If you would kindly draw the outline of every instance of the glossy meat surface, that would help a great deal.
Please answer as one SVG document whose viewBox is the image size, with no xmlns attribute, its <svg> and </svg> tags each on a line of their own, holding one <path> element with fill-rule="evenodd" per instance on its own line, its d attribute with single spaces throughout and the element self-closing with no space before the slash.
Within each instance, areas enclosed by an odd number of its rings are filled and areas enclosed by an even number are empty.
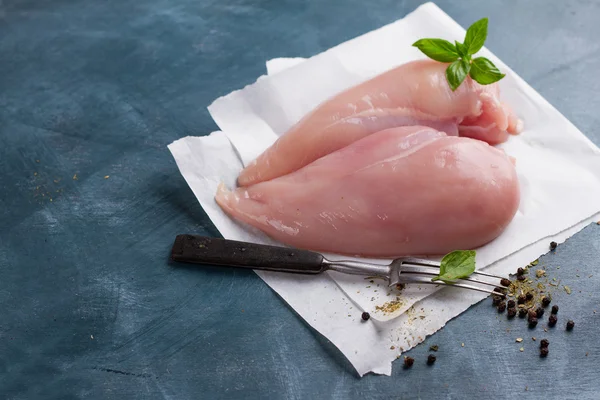
<svg viewBox="0 0 600 400">
<path fill-rule="evenodd" d="M 405 255 L 443 254 L 452 250 L 476 248 L 496 238 L 513 218 L 519 203 L 519 187 L 515 169 L 510 159 L 501 151 L 484 142 L 445 134 L 429 127 L 413 126 L 383 130 L 367 136 L 337 151 L 332 152 L 294 172 L 268 181 L 230 191 L 221 185 L 215 200 L 230 216 L 260 229 L 275 239 L 292 246 L 314 250 L 373 257 L 393 257 Z"/>
<path fill-rule="evenodd" d="M 497 144 L 506 141 L 509 135 L 520 132 L 522 124 L 509 108 L 499 100 L 499 89 L 497 84 L 482 86 L 468 78 L 455 92 L 451 92 L 445 77 L 445 70 L 448 65 L 429 60 L 407 63 L 343 92 L 324 102 L 290 129 L 240 174 L 238 180 L 239 186 L 246 186 L 278 177 L 297 170 L 325 155 L 342 148 L 357 140 L 376 132 L 394 127 L 419 125 L 430 127 L 448 134 L 475 138 L 491 144 Z"/>
</svg>

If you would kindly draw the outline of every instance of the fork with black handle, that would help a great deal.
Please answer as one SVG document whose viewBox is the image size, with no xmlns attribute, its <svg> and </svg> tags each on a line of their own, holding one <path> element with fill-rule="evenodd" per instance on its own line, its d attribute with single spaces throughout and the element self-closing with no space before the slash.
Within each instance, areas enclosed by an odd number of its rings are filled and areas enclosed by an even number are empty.
<svg viewBox="0 0 600 400">
<path fill-rule="evenodd" d="M 321 254 L 312 251 L 208 237 L 183 234 L 176 237 L 171 253 L 171 259 L 177 262 L 242 268 L 304 274 L 319 274 L 328 270 L 341 272 L 347 274 L 380 277 L 388 281 L 389 286 L 411 283 L 444 285 L 474 290 L 505 297 L 505 290 L 500 282 L 505 278 L 480 271 L 476 271 L 470 276 L 453 283 L 441 281 L 432 281 L 432 277 L 438 276 L 440 271 L 440 263 L 412 257 L 395 258 L 389 265 L 383 265 L 349 260 L 335 261 L 328 260 Z"/>
</svg>

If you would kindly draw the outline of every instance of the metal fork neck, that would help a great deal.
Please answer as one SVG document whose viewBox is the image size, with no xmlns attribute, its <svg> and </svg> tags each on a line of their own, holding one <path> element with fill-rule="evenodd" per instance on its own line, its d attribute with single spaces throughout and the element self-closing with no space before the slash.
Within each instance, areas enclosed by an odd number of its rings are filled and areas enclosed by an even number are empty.
<svg viewBox="0 0 600 400">
<path fill-rule="evenodd" d="M 389 279 L 390 275 L 390 265 L 380 265 L 348 260 L 332 261 L 325 259 L 324 258 L 323 263 L 327 270 L 332 270 L 348 274 L 370 276 L 377 276 L 387 278 Z"/>
</svg>

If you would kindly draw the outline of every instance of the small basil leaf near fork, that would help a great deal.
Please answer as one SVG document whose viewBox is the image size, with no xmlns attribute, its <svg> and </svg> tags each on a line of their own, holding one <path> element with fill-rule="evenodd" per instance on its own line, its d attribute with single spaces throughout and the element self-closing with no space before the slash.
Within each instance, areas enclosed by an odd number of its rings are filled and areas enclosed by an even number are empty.
<svg viewBox="0 0 600 400">
<path fill-rule="evenodd" d="M 412 45 L 417 48 L 431 59 L 441 62 L 452 62 L 458 59 L 459 56 L 455 47 L 452 43 L 442 39 L 424 39 L 420 39 Z"/>
<path fill-rule="evenodd" d="M 446 77 L 449 84 L 452 90 L 455 91 L 469 74 L 471 66 L 467 61 L 463 60 L 457 60 L 451 64 L 446 70 Z"/>
<path fill-rule="evenodd" d="M 440 264 L 440 274 L 432 279 L 432 281 L 436 281 L 440 280 L 446 283 L 450 283 L 451 284 L 456 282 L 456 280 L 466 278 L 472 274 L 475 270 L 476 251 L 470 250 L 456 250 L 444 256 Z"/>
<path fill-rule="evenodd" d="M 502 74 L 494 64 L 488 59 L 484 57 L 479 57 L 472 60 L 470 72 L 470 77 L 479 83 L 485 85 L 493 83 L 498 81 L 503 78 L 506 74 Z"/>
</svg>

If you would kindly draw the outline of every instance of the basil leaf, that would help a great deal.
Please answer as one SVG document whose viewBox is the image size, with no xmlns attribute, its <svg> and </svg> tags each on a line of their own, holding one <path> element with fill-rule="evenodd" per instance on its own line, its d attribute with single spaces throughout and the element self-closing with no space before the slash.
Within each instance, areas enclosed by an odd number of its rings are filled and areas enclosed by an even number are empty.
<svg viewBox="0 0 600 400">
<path fill-rule="evenodd" d="M 445 255 L 442 260 L 440 266 L 440 274 L 432 279 L 432 281 L 440 280 L 449 283 L 453 283 L 460 279 L 465 278 L 472 274 L 475 270 L 476 251 L 470 250 L 467 251 L 463 250 L 457 250 Z"/>
<path fill-rule="evenodd" d="M 483 18 L 478 21 L 472 24 L 467 30 L 465 39 L 464 44 L 467 49 L 468 54 L 471 55 L 476 53 L 482 48 L 487 37 L 488 18 Z"/>
<path fill-rule="evenodd" d="M 450 64 L 450 65 L 446 70 L 446 78 L 453 92 L 456 90 L 468 75 L 470 70 L 470 64 L 464 60 L 457 60 Z"/>
<path fill-rule="evenodd" d="M 487 85 L 499 81 L 506 75 L 501 73 L 498 69 L 489 59 L 482 57 L 474 58 L 471 64 L 470 75 L 472 79 L 479 83 L 483 85 Z"/>
<path fill-rule="evenodd" d="M 420 39 L 412 45 L 420 50 L 431 59 L 441 62 L 453 62 L 459 58 L 458 54 L 454 45 L 447 41 L 442 39 Z"/>
<path fill-rule="evenodd" d="M 457 41 L 455 41 L 455 46 L 457 50 L 457 52 L 461 58 L 466 58 L 468 57 L 468 53 L 467 49 L 465 45 Z"/>
</svg>

